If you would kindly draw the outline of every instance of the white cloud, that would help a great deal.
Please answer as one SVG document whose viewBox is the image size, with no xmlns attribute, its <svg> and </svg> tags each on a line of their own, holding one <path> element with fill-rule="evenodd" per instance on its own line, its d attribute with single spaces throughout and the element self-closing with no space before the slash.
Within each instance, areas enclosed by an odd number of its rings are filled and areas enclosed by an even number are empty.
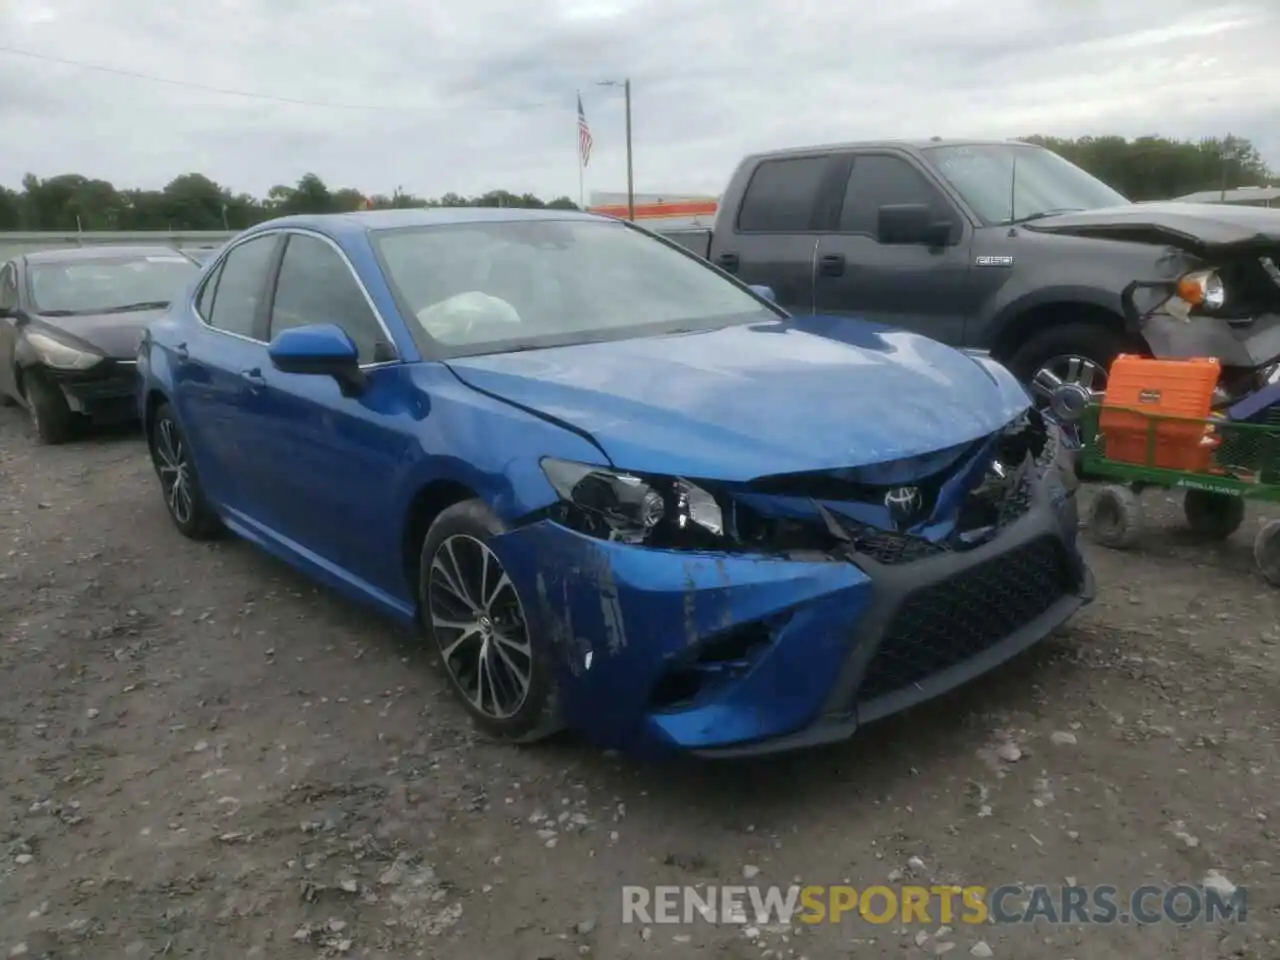
<svg viewBox="0 0 1280 960">
<path fill-rule="evenodd" d="M 633 78 L 636 188 L 659 191 L 715 191 L 743 151 L 782 145 L 902 136 L 1012 136 L 1030 133 L 1217 136 L 1230 132 L 1250 138 L 1280 168 L 1280 5 L 1271 0 L 1219 4 L 1186 0 L 986 0 L 901 0 L 873 5 L 778 0 L 560 0 L 544 5 L 491 0 L 431 5 L 398 0 L 175 0 L 16 0 L 0 9 L 0 46 L 203 86 L 329 106 L 238 96 L 0 53 L 0 182 L 16 186 L 24 173 L 80 172 L 126 185 L 159 186 L 178 173 L 199 170 L 235 189 L 259 193 L 311 170 L 333 185 L 386 193 L 398 186 L 425 196 L 501 187 L 544 195 L 577 193 L 575 91 L 580 88 L 596 143 L 587 188 L 619 190 L 625 183 L 621 92 L 595 85 L 601 79 Z"/>
</svg>

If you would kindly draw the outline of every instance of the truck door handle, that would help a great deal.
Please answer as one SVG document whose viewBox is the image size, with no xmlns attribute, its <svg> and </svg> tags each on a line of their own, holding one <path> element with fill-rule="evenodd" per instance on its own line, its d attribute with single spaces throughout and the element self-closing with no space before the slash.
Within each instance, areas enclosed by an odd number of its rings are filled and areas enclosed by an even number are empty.
<svg viewBox="0 0 1280 960">
<path fill-rule="evenodd" d="M 266 381 L 259 367 L 253 369 L 242 371 L 241 375 L 248 385 L 250 389 L 255 391 L 265 387 Z"/>
<path fill-rule="evenodd" d="M 843 275 L 846 264 L 845 256 L 838 254 L 828 254 L 821 257 L 819 261 L 819 273 L 824 276 L 835 277 Z"/>
<path fill-rule="evenodd" d="M 181 363 L 185 363 L 189 358 L 190 354 L 186 342 L 177 345 L 174 349 L 174 353 L 177 359 Z"/>
<path fill-rule="evenodd" d="M 740 264 L 739 256 L 736 253 L 726 252 L 718 255 L 716 259 L 716 264 L 726 271 L 731 273 L 736 272 Z"/>
</svg>

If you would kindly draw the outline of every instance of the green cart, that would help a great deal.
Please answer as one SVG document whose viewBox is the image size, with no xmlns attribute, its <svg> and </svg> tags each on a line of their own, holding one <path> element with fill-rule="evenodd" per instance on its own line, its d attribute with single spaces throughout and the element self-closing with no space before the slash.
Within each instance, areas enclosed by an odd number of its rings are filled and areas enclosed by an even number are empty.
<svg viewBox="0 0 1280 960">
<path fill-rule="evenodd" d="M 1207 538 L 1224 540 L 1236 531 L 1244 520 L 1246 499 L 1280 503 L 1280 417 L 1267 424 L 1238 423 L 1217 419 L 1203 420 L 1139 413 L 1148 423 L 1145 463 L 1114 460 L 1107 457 L 1107 438 L 1100 429 L 1101 405 L 1092 403 L 1084 412 L 1081 421 L 1080 467 L 1083 476 L 1110 482 L 1096 494 L 1088 523 L 1093 540 L 1105 546 L 1122 550 L 1135 544 L 1141 535 L 1142 514 L 1139 496 L 1145 488 L 1178 489 L 1184 490 L 1184 512 L 1191 530 Z M 1182 423 L 1211 427 L 1219 441 L 1213 455 L 1213 471 L 1205 473 L 1179 471 L 1155 466 L 1157 429 L 1161 423 Z M 1280 519 L 1273 519 L 1261 528 L 1254 543 L 1255 560 L 1263 577 L 1272 584 L 1280 587 Z"/>
</svg>

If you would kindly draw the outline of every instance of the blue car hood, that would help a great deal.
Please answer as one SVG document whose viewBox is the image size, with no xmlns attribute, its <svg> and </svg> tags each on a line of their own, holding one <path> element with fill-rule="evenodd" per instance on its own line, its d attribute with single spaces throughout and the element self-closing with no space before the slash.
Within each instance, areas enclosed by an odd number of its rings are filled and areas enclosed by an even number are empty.
<svg viewBox="0 0 1280 960">
<path fill-rule="evenodd" d="M 1028 394 L 1002 366 L 915 334 L 843 318 L 807 317 L 699 332 L 452 359 L 447 363 L 465 384 L 588 432 L 616 466 L 637 471 L 740 482 L 769 475 L 881 464 L 952 448 L 996 431 L 1029 406 Z"/>
</svg>

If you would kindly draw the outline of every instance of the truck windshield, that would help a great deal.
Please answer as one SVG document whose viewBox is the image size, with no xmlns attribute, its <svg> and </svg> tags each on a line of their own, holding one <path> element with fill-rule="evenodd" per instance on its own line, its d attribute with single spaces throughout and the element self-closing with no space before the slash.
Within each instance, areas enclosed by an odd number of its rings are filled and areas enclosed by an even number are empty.
<svg viewBox="0 0 1280 960">
<path fill-rule="evenodd" d="M 1021 222 L 1043 216 L 1129 204 L 1128 199 L 1101 181 L 1052 151 L 1036 146 L 1011 143 L 1005 144 L 944 146 L 926 148 L 923 152 L 929 161 L 956 190 L 980 219 L 988 226 Z"/>
</svg>

